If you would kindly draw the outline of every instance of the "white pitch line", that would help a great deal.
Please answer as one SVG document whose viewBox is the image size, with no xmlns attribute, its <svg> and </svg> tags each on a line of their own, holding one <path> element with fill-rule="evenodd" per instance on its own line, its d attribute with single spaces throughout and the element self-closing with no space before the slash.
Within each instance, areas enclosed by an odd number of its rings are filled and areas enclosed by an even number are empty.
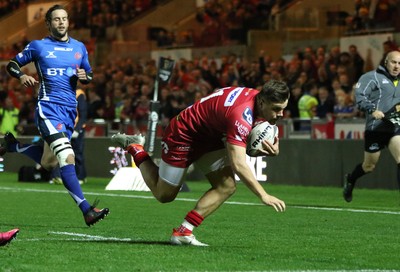
<svg viewBox="0 0 400 272">
<path fill-rule="evenodd" d="M 295 206 L 297 205 L 289 206 L 290 208 L 303 209 L 318 210 L 333 211 L 346 212 L 363 213 L 386 214 L 396 215 L 400 215 L 400 211 L 371 210 L 360 209 L 342 208 L 327 207 L 307 206 Z M 55 190 L 33 189 L 26 189 L 11 187 L 0 187 L 0 190 L 6 190 L 10 192 L 27 192 L 50 193 L 58 193 L 67 194 L 67 191 L 63 190 Z M 141 199 L 154 199 L 154 196 L 132 195 L 121 194 L 111 193 L 103 193 L 85 192 L 85 195 L 101 196 L 118 197 L 130 198 Z M 258 203 L 253 203 L 232 201 L 228 201 L 223 204 L 235 205 L 254 206 L 264 206 L 264 204 Z M 175 201 L 197 202 L 199 199 L 183 198 L 176 198 Z"/>
<path fill-rule="evenodd" d="M 70 236 L 77 237 L 81 237 L 85 239 L 86 240 L 105 241 L 137 241 L 130 238 L 124 238 L 112 237 L 108 237 L 93 235 L 84 234 L 80 233 L 62 232 L 52 231 L 47 232 L 51 234 Z"/>
</svg>

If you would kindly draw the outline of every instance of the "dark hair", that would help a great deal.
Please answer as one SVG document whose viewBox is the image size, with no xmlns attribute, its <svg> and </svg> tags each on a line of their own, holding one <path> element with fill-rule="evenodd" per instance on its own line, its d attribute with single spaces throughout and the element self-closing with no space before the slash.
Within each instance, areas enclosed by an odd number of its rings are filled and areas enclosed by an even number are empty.
<svg viewBox="0 0 400 272">
<path fill-rule="evenodd" d="M 61 5 L 57 4 L 53 6 L 49 8 L 50 9 L 46 12 L 45 17 L 45 21 L 50 23 L 52 19 L 52 13 L 53 11 L 61 9 L 62 10 L 67 10 Z"/>
<path fill-rule="evenodd" d="M 289 88 L 285 82 L 277 80 L 271 80 L 266 83 L 263 86 L 260 92 L 257 96 L 259 96 L 269 102 L 276 103 L 282 103 L 289 99 L 290 93 L 290 92 Z"/>
</svg>

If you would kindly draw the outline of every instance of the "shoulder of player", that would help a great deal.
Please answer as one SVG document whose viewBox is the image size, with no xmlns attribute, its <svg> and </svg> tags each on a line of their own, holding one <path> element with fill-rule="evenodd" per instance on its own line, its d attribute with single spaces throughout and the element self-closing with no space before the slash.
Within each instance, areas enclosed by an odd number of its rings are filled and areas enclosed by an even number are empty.
<svg viewBox="0 0 400 272">
<path fill-rule="evenodd" d="M 30 41 L 26 47 L 25 46 L 25 50 L 27 48 L 40 48 L 41 44 L 43 44 L 45 42 L 45 38 L 44 38 L 40 40 L 34 40 Z"/>
<path fill-rule="evenodd" d="M 80 46 L 84 48 L 86 48 L 85 44 L 81 41 L 73 38 L 71 37 L 69 37 L 69 40 L 71 44 L 76 44 L 74 45 Z"/>
</svg>

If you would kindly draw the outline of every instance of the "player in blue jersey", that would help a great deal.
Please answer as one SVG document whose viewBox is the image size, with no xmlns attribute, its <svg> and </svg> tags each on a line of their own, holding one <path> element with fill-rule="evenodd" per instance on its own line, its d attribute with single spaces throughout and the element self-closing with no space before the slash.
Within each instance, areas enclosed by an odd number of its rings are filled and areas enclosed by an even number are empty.
<svg viewBox="0 0 400 272">
<path fill-rule="evenodd" d="M 74 124 L 77 113 L 76 87 L 78 80 L 85 85 L 92 80 L 93 74 L 89 63 L 87 50 L 83 43 L 68 36 L 69 21 L 67 12 L 62 5 L 54 5 L 47 12 L 44 20 L 51 35 L 41 40 L 35 40 L 29 43 L 26 48 L 11 60 L 7 66 L 7 70 L 11 76 L 18 78 L 24 87 L 32 87 L 39 83 L 39 93 L 35 116 L 36 125 L 44 141 L 44 147 L 37 145 L 21 145 L 10 132 L 3 137 L 5 141 L 0 150 L 0 154 L 7 152 L 18 152 L 26 155 L 42 165 L 46 169 L 50 171 L 59 164 L 61 177 L 64 185 L 83 213 L 86 224 L 90 226 L 102 219 L 109 213 L 108 208 L 100 209 L 96 208 L 96 203 L 91 206 L 85 198 L 81 189 L 74 166 L 75 162 L 75 155 L 70 142 L 71 137 L 74 130 Z M 39 81 L 33 77 L 22 72 L 20 68 L 31 62 L 35 63 Z"/>
</svg>

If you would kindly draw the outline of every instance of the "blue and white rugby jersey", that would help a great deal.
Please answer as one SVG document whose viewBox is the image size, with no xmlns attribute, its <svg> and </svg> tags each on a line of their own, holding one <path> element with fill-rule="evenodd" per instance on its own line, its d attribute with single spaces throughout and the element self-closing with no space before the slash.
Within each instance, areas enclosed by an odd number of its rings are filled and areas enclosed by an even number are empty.
<svg viewBox="0 0 400 272">
<path fill-rule="evenodd" d="M 30 62 L 34 62 L 39 78 L 40 83 L 38 100 L 47 101 L 68 106 L 77 107 L 76 94 L 76 87 L 78 78 L 76 75 L 76 68 L 84 69 L 87 73 L 91 71 L 91 67 L 89 63 L 87 49 L 83 43 L 72 38 L 65 42 L 55 40 L 53 37 L 49 36 L 41 40 L 35 40 L 29 43 L 22 52 L 17 55 L 16 59 L 22 67 Z"/>
</svg>

